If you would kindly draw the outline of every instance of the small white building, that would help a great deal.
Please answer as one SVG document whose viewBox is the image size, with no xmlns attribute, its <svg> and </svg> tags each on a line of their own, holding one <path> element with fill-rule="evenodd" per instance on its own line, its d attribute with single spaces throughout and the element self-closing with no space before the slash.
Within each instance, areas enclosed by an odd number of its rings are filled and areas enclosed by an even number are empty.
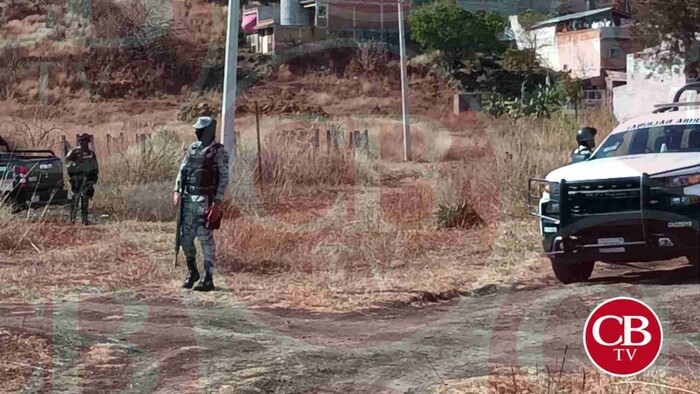
<svg viewBox="0 0 700 394">
<path fill-rule="evenodd" d="M 280 6 L 277 4 L 266 6 L 257 6 L 249 8 L 244 7 L 242 12 L 241 21 L 241 27 L 245 35 L 247 43 L 254 52 L 265 54 L 272 53 L 273 49 L 272 35 L 267 33 L 266 27 L 280 22 Z"/>
<path fill-rule="evenodd" d="M 651 113 L 654 109 L 654 105 L 673 102 L 674 95 L 678 90 L 689 82 L 685 75 L 684 63 L 680 58 L 674 65 L 668 66 L 655 61 L 655 57 L 648 52 L 642 52 L 627 55 L 627 84 L 614 88 L 613 112 L 617 120 L 622 122 L 634 117 Z M 696 95 L 692 92 L 688 92 L 684 97 L 688 100 L 696 100 Z"/>
</svg>

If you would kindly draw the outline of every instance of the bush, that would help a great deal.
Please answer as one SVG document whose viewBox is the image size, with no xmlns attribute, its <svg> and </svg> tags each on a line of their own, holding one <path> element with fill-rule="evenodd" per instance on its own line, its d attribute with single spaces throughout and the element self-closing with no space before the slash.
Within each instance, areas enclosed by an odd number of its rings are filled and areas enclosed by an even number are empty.
<svg viewBox="0 0 700 394">
<path fill-rule="evenodd" d="M 475 226 L 484 224 L 484 221 L 467 202 L 463 202 L 456 205 L 439 205 L 438 209 L 435 214 L 437 222 L 439 228 L 443 229 L 448 228 L 462 228 L 462 229 L 475 227 Z"/>
<path fill-rule="evenodd" d="M 549 118 L 552 114 L 561 110 L 570 102 L 564 93 L 559 89 L 540 85 L 537 89 L 525 95 L 522 100 L 516 99 L 509 99 L 494 91 L 486 101 L 485 108 L 488 113 L 495 116 L 509 115 L 514 118 L 518 118 L 532 116 L 540 118 Z"/>
</svg>

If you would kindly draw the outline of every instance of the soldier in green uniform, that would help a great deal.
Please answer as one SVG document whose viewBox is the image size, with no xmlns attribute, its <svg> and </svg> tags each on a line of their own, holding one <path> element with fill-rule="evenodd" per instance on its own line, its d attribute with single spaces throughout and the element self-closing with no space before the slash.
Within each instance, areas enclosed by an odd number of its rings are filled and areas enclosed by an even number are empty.
<svg viewBox="0 0 700 394">
<path fill-rule="evenodd" d="M 195 291 L 214 291 L 213 275 L 216 250 L 213 231 L 218 228 L 221 218 L 221 205 L 229 179 L 229 158 L 224 146 L 215 141 L 216 121 L 209 116 L 199 117 L 193 127 L 198 140 L 189 147 L 180 168 L 176 183 L 173 204 L 177 206 L 182 198 L 181 223 L 179 230 L 182 248 L 186 258 L 189 273 L 183 284 L 183 288 L 191 289 L 200 278 L 196 260 L 195 238 L 199 239 L 203 255 L 204 277 L 194 288 Z"/>
<path fill-rule="evenodd" d="M 97 158 L 94 152 L 90 149 L 89 144 L 92 136 L 85 133 L 78 136 L 79 147 L 72 149 L 67 155 L 65 160 L 70 182 L 72 194 L 70 209 L 71 223 L 75 223 L 78 207 L 81 210 L 82 222 L 85 226 L 89 224 L 88 213 L 89 200 L 94 196 L 94 184 L 97 183 L 99 176 L 99 167 Z"/>
</svg>

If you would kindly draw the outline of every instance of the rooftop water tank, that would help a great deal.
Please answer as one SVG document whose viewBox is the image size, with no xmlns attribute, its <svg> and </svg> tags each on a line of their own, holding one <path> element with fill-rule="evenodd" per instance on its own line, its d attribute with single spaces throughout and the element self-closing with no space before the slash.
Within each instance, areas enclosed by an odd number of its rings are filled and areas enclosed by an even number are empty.
<svg viewBox="0 0 700 394">
<path fill-rule="evenodd" d="M 289 25 L 293 26 L 306 25 L 308 24 L 308 17 L 305 13 L 304 9 L 298 0 L 281 0 L 280 8 L 280 21 L 281 25 Z"/>
</svg>

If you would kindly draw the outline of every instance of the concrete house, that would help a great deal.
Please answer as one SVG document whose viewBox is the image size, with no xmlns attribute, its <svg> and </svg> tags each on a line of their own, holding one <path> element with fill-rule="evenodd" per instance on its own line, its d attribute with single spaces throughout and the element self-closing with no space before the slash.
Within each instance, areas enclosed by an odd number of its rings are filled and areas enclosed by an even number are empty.
<svg viewBox="0 0 700 394">
<path fill-rule="evenodd" d="M 242 15 L 242 28 L 252 49 L 259 53 L 274 53 L 300 44 L 322 40 L 330 34 L 340 37 L 352 37 L 356 38 L 369 37 L 377 39 L 392 39 L 398 30 L 397 2 L 388 0 L 282 0 L 280 4 L 267 6 L 255 6 L 244 8 Z M 406 11 L 405 18 L 409 15 Z"/>
<path fill-rule="evenodd" d="M 628 28 L 634 21 L 630 14 L 610 7 L 603 8 L 574 13 L 543 21 L 532 26 L 527 30 L 523 28 L 517 16 L 510 16 L 511 28 L 515 36 L 515 40 L 519 49 L 534 49 L 545 66 L 556 71 L 570 71 L 572 76 L 584 82 L 583 104 L 590 105 L 611 104 L 613 88 L 624 83 L 627 66 L 626 54 L 638 51 L 639 47 L 632 39 Z"/>
<path fill-rule="evenodd" d="M 680 88 L 691 82 L 685 75 L 685 67 L 683 59 L 679 59 L 672 65 L 662 64 L 655 60 L 654 51 L 648 50 L 627 55 L 627 65 L 626 84 L 615 88 L 614 92 L 613 109 L 616 119 L 621 122 L 634 117 L 650 113 L 654 110 L 654 105 L 672 102 L 675 94 Z M 691 101 L 697 101 L 697 92 L 688 92 L 685 97 Z"/>
</svg>

